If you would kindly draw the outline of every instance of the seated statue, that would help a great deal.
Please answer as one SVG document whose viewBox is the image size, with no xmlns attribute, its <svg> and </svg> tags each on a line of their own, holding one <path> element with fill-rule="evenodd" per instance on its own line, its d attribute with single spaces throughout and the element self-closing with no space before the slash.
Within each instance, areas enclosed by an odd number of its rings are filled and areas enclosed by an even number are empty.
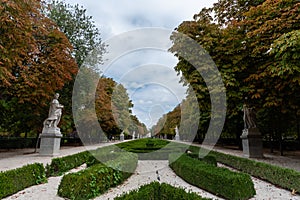
<svg viewBox="0 0 300 200">
<path fill-rule="evenodd" d="M 44 124 L 44 128 L 50 128 L 52 127 L 57 128 L 57 126 L 59 123 L 61 118 L 63 105 L 59 104 L 58 97 L 59 99 L 59 95 L 57 92 L 54 96 L 54 98 L 51 102 L 51 103 L 49 111 L 48 118 L 44 121 L 43 126 Z"/>
</svg>

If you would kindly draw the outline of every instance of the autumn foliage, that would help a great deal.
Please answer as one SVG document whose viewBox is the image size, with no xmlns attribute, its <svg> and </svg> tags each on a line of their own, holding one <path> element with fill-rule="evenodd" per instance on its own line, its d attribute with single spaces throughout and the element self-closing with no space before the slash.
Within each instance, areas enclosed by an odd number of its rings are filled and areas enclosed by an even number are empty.
<svg viewBox="0 0 300 200">
<path fill-rule="evenodd" d="M 66 83 L 72 79 L 72 75 L 76 74 L 78 68 L 76 63 L 71 54 L 72 47 L 67 38 L 51 20 L 42 14 L 42 5 L 40 0 L 3 0 L 0 4 L 0 84 L 1 92 L 0 96 L 2 115 L 7 121 L 1 121 L 0 126 L 16 126 L 26 132 L 29 128 L 37 129 L 36 124 L 33 128 L 34 123 L 29 122 L 33 120 L 34 116 L 38 121 L 42 121 L 47 111 L 48 103 L 55 92 L 63 87 Z M 20 113 L 13 113 L 11 109 L 17 110 Z M 22 127 L 18 126 L 22 123 Z"/>
</svg>

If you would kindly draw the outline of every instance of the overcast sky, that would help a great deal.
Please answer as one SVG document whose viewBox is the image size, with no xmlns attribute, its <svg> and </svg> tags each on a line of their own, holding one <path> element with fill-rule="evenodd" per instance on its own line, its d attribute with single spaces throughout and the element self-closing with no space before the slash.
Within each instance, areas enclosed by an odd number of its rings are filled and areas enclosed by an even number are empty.
<svg viewBox="0 0 300 200">
<path fill-rule="evenodd" d="M 176 58 L 164 48 L 155 49 L 136 48 L 135 51 L 131 51 L 114 58 L 114 60 L 104 71 L 104 75 L 112 78 L 126 87 L 134 105 L 133 114 L 137 116 L 141 122 L 145 123 L 149 127 L 155 124 L 162 115 L 170 111 L 177 105 L 178 105 L 185 96 L 185 89 L 179 82 L 179 77 L 173 69 L 177 62 Z M 104 42 L 116 41 L 121 36 L 131 30 L 136 35 L 135 29 L 154 27 L 172 31 L 182 22 L 186 20 L 192 20 L 193 15 L 198 13 L 204 7 L 209 7 L 218 0 L 66 0 L 65 2 L 72 5 L 77 4 L 82 5 L 87 11 L 87 15 L 92 16 L 93 20 L 100 31 Z M 158 38 L 155 32 L 152 36 Z M 118 44 L 124 46 L 123 41 Z M 148 36 L 151 37 L 151 32 Z M 142 46 L 146 44 L 139 44 Z"/>
</svg>

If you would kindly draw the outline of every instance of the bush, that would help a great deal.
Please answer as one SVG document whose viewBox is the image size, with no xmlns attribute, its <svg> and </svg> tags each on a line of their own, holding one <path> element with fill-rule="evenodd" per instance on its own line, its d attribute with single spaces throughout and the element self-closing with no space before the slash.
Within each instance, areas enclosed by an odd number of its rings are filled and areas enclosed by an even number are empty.
<svg viewBox="0 0 300 200">
<path fill-rule="evenodd" d="M 80 200 L 89 199 L 97 196 L 103 193 L 108 190 L 112 186 L 114 186 L 121 182 L 121 172 L 108 167 L 102 164 L 97 164 L 77 173 L 73 173 L 65 175 L 62 179 L 58 189 L 58 195 L 65 198 L 72 199 Z"/>
<path fill-rule="evenodd" d="M 2 198 L 16 193 L 17 192 L 33 185 L 36 185 L 42 183 L 47 182 L 47 180 L 45 174 L 45 170 L 42 164 L 38 163 L 36 163 L 32 164 L 26 165 L 20 168 L 15 169 L 2 172 L 0 172 L 0 198 Z"/>
<path fill-rule="evenodd" d="M 228 199 L 234 200 L 247 199 L 255 195 L 254 185 L 249 175 L 247 174 L 230 171 L 229 169 L 223 168 L 215 167 L 200 160 L 194 159 L 186 155 L 181 155 L 178 159 L 178 155 L 171 154 L 169 158 L 170 167 L 175 171 L 175 173 L 191 184 L 195 185 L 212 193 L 219 196 L 224 197 Z"/>
<path fill-rule="evenodd" d="M 122 152 L 126 152 L 124 151 L 123 151 L 114 145 L 109 146 L 105 147 L 104 147 L 91 151 L 92 156 L 90 156 L 86 162 L 87 166 L 88 167 L 89 167 L 95 164 L 104 163 L 110 160 L 114 160 L 117 159 L 118 156 L 123 155 L 119 153 Z"/>
<path fill-rule="evenodd" d="M 277 166 L 248 159 L 216 152 L 210 152 L 210 154 L 216 157 L 217 161 L 224 164 L 232 167 L 236 169 L 249 174 L 260 179 L 267 181 L 273 184 L 289 190 L 295 189 L 296 191 L 300 191 L 300 172 L 291 169 L 283 168 Z"/>
<path fill-rule="evenodd" d="M 250 159 L 240 157 L 222 153 L 214 151 L 210 151 L 209 155 L 214 156 L 218 162 L 226 165 L 253 176 L 271 183 L 282 188 L 289 190 L 293 190 L 300 191 L 300 172 L 294 170 L 273 165 L 262 162 L 255 161 Z M 199 152 L 199 147 L 194 146 L 190 146 L 189 149 L 193 152 Z"/>
<path fill-rule="evenodd" d="M 103 163 L 109 167 L 122 172 L 123 178 L 124 180 L 131 176 L 132 172 L 133 174 L 138 164 L 138 157 L 136 154 L 128 152 L 122 152 L 115 160 L 111 160 L 105 163 Z"/>
<path fill-rule="evenodd" d="M 63 157 L 57 158 L 52 159 L 52 160 L 49 166 L 47 163 L 46 169 L 46 173 L 47 177 L 51 176 L 55 176 L 60 175 L 65 172 L 66 172 L 83 164 L 92 156 L 90 152 L 86 151 L 75 154 Z"/>
<path fill-rule="evenodd" d="M 15 138 L 0 138 L 0 149 L 12 149 L 29 148 L 34 148 L 36 145 L 37 138 L 23 138 L 17 137 Z"/>
<path fill-rule="evenodd" d="M 217 161 L 215 157 L 213 156 L 208 156 L 210 155 L 203 157 L 205 158 L 201 158 L 200 159 L 199 154 L 193 153 L 189 154 L 185 154 L 188 156 L 192 158 L 200 160 L 208 164 L 210 164 L 216 167 L 217 167 Z"/>
<path fill-rule="evenodd" d="M 121 195 L 121 196 L 114 198 L 114 200 L 137 200 L 141 199 L 146 200 L 189 200 L 187 199 L 194 200 L 204 200 L 208 198 L 203 198 L 198 195 L 195 193 L 187 192 L 183 189 L 181 188 L 177 188 L 165 183 L 159 184 L 161 183 L 156 182 L 152 182 L 152 183 L 142 186 L 139 189 L 131 191 L 130 193 Z"/>
<path fill-rule="evenodd" d="M 121 183 L 131 175 L 134 171 L 137 165 L 138 160 L 136 155 L 132 153 L 127 152 L 125 153 L 119 153 L 123 155 L 118 156 L 115 160 L 111 160 L 103 164 L 95 164 L 88 168 L 84 170 L 80 171 L 76 173 L 72 173 L 65 175 L 61 181 L 58 190 L 58 195 L 65 198 L 78 200 L 81 199 L 89 199 L 97 196 L 105 192 L 111 187 L 113 187 Z"/>
<path fill-rule="evenodd" d="M 164 148 L 165 146 L 169 144 L 169 141 L 158 139 L 145 138 L 145 139 L 132 140 L 132 141 L 121 143 L 117 144 L 118 147 L 127 151 L 133 152 L 136 153 L 146 153 L 156 151 L 156 150 Z"/>
<path fill-rule="evenodd" d="M 151 139 L 147 138 L 145 139 L 140 139 L 118 144 L 116 146 L 120 147 L 120 148 L 130 152 L 137 153 L 140 160 L 167 160 L 170 153 L 178 152 L 182 152 L 183 153 L 188 146 L 183 144 L 177 143 L 170 143 L 169 141 L 158 139 Z"/>
</svg>

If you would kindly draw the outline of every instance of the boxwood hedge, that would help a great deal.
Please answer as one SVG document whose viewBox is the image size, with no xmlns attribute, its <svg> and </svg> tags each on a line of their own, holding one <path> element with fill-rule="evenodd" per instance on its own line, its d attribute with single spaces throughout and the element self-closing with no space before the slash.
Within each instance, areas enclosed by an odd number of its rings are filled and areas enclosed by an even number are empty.
<svg viewBox="0 0 300 200">
<path fill-rule="evenodd" d="M 64 173 L 83 164 L 92 156 L 90 152 L 89 151 L 86 151 L 64 157 L 54 158 L 52 159 L 51 163 L 46 165 L 46 173 L 47 177 L 51 176 L 55 176 L 60 175 Z"/>
<path fill-rule="evenodd" d="M 221 153 L 217 152 L 210 152 L 210 155 L 216 157 L 217 161 L 224 164 L 232 167 L 243 172 L 251 175 L 258 178 L 269 182 L 273 184 L 289 190 L 293 190 L 300 191 L 300 172 L 294 170 L 273 165 L 261 162 L 256 161 L 249 159 L 235 156 Z"/>
<path fill-rule="evenodd" d="M 28 187 L 42 183 L 47 182 L 45 171 L 43 164 L 37 163 L 32 164 L 26 165 L 20 168 L 15 169 L 2 172 L 0 172 L 0 198 L 2 198 L 13 194 Z"/>
<path fill-rule="evenodd" d="M 113 199 L 116 200 L 141 200 L 139 199 L 148 200 L 208 200 L 207 198 L 203 198 L 195 193 L 191 192 L 187 192 L 183 189 L 181 188 L 177 188 L 165 183 L 152 182 L 152 183 L 145 185 L 141 186 L 139 189 L 135 190 L 132 191 L 127 194 L 124 194 Z"/>
<path fill-rule="evenodd" d="M 194 159 L 184 154 L 179 157 L 175 154 L 171 154 L 169 158 L 170 167 L 175 171 L 175 173 L 191 184 L 195 185 L 212 193 L 218 196 L 224 197 L 227 199 L 235 200 L 248 199 L 252 197 L 256 194 L 253 183 L 250 176 L 247 174 L 230 171 L 229 169 L 217 167 L 199 160 Z"/>
<path fill-rule="evenodd" d="M 125 153 L 119 153 L 123 156 L 118 156 L 115 160 L 111 160 L 105 163 L 101 163 L 95 164 L 84 170 L 74 173 L 66 174 L 62 179 L 58 189 L 58 195 L 65 198 L 77 200 L 84 199 L 89 199 L 97 196 L 105 192 L 111 187 L 113 187 L 121 183 L 131 175 L 134 171 L 137 165 L 138 160 L 137 155 L 132 153 L 127 152 Z"/>
</svg>

